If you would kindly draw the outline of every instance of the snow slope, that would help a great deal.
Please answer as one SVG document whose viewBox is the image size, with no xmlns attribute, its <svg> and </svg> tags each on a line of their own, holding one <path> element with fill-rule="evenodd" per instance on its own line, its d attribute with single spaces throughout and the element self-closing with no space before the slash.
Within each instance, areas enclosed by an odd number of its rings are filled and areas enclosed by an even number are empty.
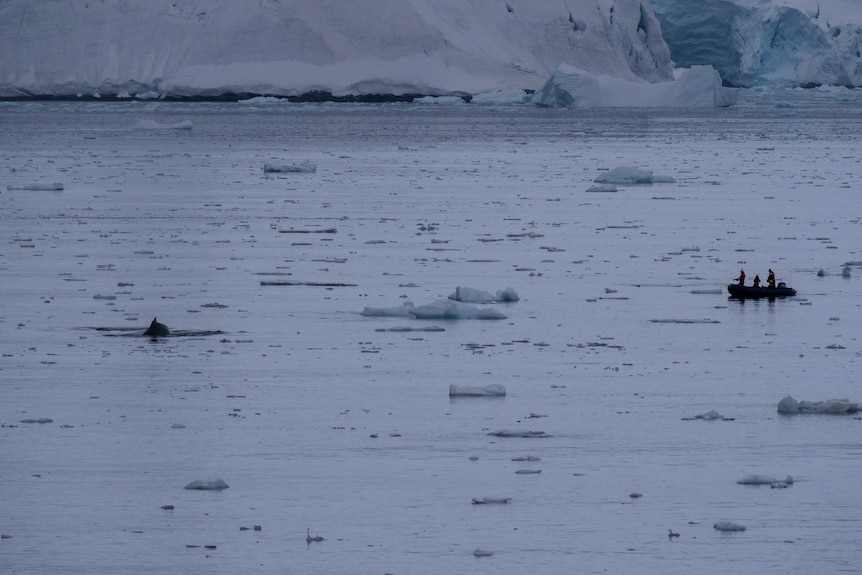
<svg viewBox="0 0 862 575">
<path fill-rule="evenodd" d="M 676 66 L 713 65 L 727 83 L 738 86 L 773 85 L 812 85 L 817 84 L 862 86 L 862 1 L 850 0 L 652 0 L 652 5 L 661 23 L 663 35 L 669 46 Z"/>
<path fill-rule="evenodd" d="M 35 95 L 123 95 L 148 94 L 183 96 L 250 92 L 259 94 L 298 95 L 320 90 L 334 94 L 468 94 L 503 89 L 535 89 L 563 62 L 589 72 L 609 74 L 628 80 L 662 81 L 672 79 L 671 55 L 647 0 L 366 0 L 351 2 L 336 0 L 153 0 L 130 2 L 123 0 L 71 0 L 63 1 L 0 0 L 0 97 Z"/>
</svg>

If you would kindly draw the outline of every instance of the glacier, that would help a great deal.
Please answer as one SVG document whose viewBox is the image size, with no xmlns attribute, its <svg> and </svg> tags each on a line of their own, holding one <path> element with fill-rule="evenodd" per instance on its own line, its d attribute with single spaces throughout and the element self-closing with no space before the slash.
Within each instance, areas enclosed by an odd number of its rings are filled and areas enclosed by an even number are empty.
<svg viewBox="0 0 862 575">
<path fill-rule="evenodd" d="M 63 2 L 33 2 L 29 0 L 0 0 L 0 97 L 66 96 L 103 97 L 203 97 L 250 94 L 323 99 L 356 96 L 468 95 L 512 89 L 535 89 L 563 62 L 593 73 L 605 73 L 628 80 L 664 81 L 673 79 L 673 63 L 648 0 L 382 0 L 356 3 L 333 0 L 262 0 L 253 3 L 230 0 L 152 0 L 136 3 L 119 0 L 70 0 Z"/>
<path fill-rule="evenodd" d="M 663 37 L 669 46 L 676 66 L 712 65 L 727 85 L 743 87 L 766 86 L 810 87 L 824 85 L 855 87 L 862 86 L 862 4 L 856 0 L 699 0 L 695 11 L 690 0 L 651 0 L 652 6 L 661 24 Z"/>
</svg>

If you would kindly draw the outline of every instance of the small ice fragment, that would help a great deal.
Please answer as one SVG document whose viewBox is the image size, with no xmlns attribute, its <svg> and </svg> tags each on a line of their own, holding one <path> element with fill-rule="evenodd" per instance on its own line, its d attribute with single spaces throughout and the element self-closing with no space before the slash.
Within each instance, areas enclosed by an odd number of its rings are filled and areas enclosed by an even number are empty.
<svg viewBox="0 0 862 575">
<path fill-rule="evenodd" d="M 185 486 L 185 489 L 190 490 L 213 490 L 220 491 L 229 487 L 222 479 L 218 478 L 210 480 L 196 480 L 191 482 Z"/>
<path fill-rule="evenodd" d="M 493 552 L 477 548 L 473 551 L 473 555 L 476 557 L 491 557 L 493 554 Z"/>
<path fill-rule="evenodd" d="M 524 461 L 533 462 L 540 461 L 540 458 L 535 456 L 529 455 L 527 456 L 520 456 L 512 458 L 511 461 L 520 462 L 526 462 Z"/>
<path fill-rule="evenodd" d="M 728 521 L 721 521 L 714 524 L 714 529 L 724 532 L 740 532 L 746 530 L 745 526 Z"/>
<path fill-rule="evenodd" d="M 634 499 L 643 497 L 642 496 L 642 494 L 638 492 L 633 492 L 629 494 L 629 497 Z"/>
<path fill-rule="evenodd" d="M 534 474 L 540 474 L 541 470 L 524 469 L 520 469 L 515 472 L 517 474 L 523 475 Z"/>
<path fill-rule="evenodd" d="M 610 184 L 598 184 L 590 187 L 585 190 L 586 192 L 593 193 L 614 193 L 618 191 L 616 185 Z"/>
</svg>

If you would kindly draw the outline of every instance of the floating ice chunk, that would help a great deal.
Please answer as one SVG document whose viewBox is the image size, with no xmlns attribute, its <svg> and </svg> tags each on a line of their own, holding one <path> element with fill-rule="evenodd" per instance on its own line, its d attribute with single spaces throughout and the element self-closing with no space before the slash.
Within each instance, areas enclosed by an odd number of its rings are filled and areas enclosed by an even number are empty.
<svg viewBox="0 0 862 575">
<path fill-rule="evenodd" d="M 595 193 L 614 193 L 618 191 L 617 186 L 609 183 L 604 183 L 596 185 L 590 187 L 585 190 L 586 192 Z"/>
<path fill-rule="evenodd" d="M 477 397 L 481 396 L 492 397 L 501 397 L 506 395 L 505 387 L 499 384 L 492 384 L 485 386 L 460 386 L 452 384 L 449 387 L 449 396 L 470 396 Z"/>
<path fill-rule="evenodd" d="M 851 277 L 851 270 L 850 266 L 844 266 L 842 270 L 842 277 L 847 278 Z"/>
<path fill-rule="evenodd" d="M 472 499 L 472 504 L 476 505 L 485 504 L 506 504 L 512 499 L 508 497 L 481 497 Z"/>
<path fill-rule="evenodd" d="M 190 490 L 216 490 L 220 491 L 229 487 L 222 479 L 218 478 L 210 480 L 196 480 L 191 482 L 185 486 L 185 489 Z"/>
<path fill-rule="evenodd" d="M 19 190 L 28 191 L 64 191 L 64 183 L 54 183 L 34 183 L 18 186 L 8 185 L 6 190 L 11 191 Z"/>
<path fill-rule="evenodd" d="M 532 97 L 532 102 L 538 106 L 591 108 L 626 107 L 632 108 L 647 107 L 666 107 L 707 108 L 729 106 L 735 103 L 737 95 L 735 90 L 723 87 L 720 75 L 712 66 L 693 66 L 688 69 L 678 69 L 673 81 L 658 82 L 632 81 L 604 74 L 593 74 L 581 69 L 562 62 L 554 73 Z"/>
<path fill-rule="evenodd" d="M 713 409 L 708 412 L 691 417 L 681 418 L 685 421 L 696 420 L 714 420 L 733 421 L 735 418 L 728 418 L 723 416 Z"/>
<path fill-rule="evenodd" d="M 714 529 L 724 532 L 738 532 L 745 531 L 746 527 L 742 525 L 727 521 L 721 521 L 714 524 Z"/>
<path fill-rule="evenodd" d="M 528 461 L 531 462 L 540 461 L 540 458 L 535 456 L 527 455 L 529 456 L 520 456 L 512 458 L 511 457 L 511 461 L 520 462 Z"/>
<path fill-rule="evenodd" d="M 855 413 L 862 410 L 862 404 L 851 402 L 847 399 L 832 399 L 824 401 L 815 402 L 809 401 L 797 401 L 792 396 L 788 395 L 778 403 L 778 413 L 785 414 L 815 413 L 826 414 L 842 414 Z"/>
<path fill-rule="evenodd" d="M 191 130 L 193 127 L 193 123 L 189 120 L 183 120 L 179 122 L 166 124 L 159 123 L 153 120 L 144 119 L 138 121 L 135 126 L 135 128 L 153 130 Z"/>
<path fill-rule="evenodd" d="M 520 298 L 513 288 L 509 287 L 498 291 L 493 295 L 489 292 L 468 287 L 458 286 L 453 294 L 448 295 L 448 299 L 461 302 L 478 303 L 511 302 L 519 301 Z"/>
<path fill-rule="evenodd" d="M 540 474 L 542 470 L 524 469 L 520 469 L 514 472 L 517 474 L 523 475 L 534 474 Z"/>
<path fill-rule="evenodd" d="M 497 320 L 506 319 L 506 316 L 497 310 L 490 308 L 481 308 L 459 302 L 446 300 L 438 300 L 438 301 L 411 309 L 410 314 L 418 319 L 440 319 L 451 320 L 464 319 Z"/>
<path fill-rule="evenodd" d="M 784 480 L 780 480 L 772 476 L 755 474 L 757 475 L 751 475 L 737 481 L 737 484 L 744 485 L 772 485 L 778 483 L 783 483 L 790 486 L 794 481 L 793 477 L 788 474 Z"/>
<path fill-rule="evenodd" d="M 473 555 L 477 557 L 490 557 L 494 554 L 493 553 L 492 551 L 483 550 L 479 548 L 477 548 L 473 551 Z"/>
<path fill-rule="evenodd" d="M 596 177 L 594 181 L 598 183 L 619 184 L 642 184 L 665 183 L 673 183 L 677 180 L 670 176 L 657 175 L 651 170 L 628 166 L 621 166 L 612 169 Z"/>
<path fill-rule="evenodd" d="M 406 302 L 399 306 L 385 308 L 365 307 L 359 315 L 370 317 L 401 317 L 410 318 L 414 306 L 412 302 Z"/>
<path fill-rule="evenodd" d="M 488 433 L 489 436 L 520 438 L 530 438 L 549 437 L 544 431 L 516 430 L 512 430 L 504 429 Z"/>
<path fill-rule="evenodd" d="M 316 165 L 309 162 L 302 162 L 295 164 L 275 164 L 265 163 L 263 167 L 264 173 L 315 173 L 317 169 Z"/>
</svg>

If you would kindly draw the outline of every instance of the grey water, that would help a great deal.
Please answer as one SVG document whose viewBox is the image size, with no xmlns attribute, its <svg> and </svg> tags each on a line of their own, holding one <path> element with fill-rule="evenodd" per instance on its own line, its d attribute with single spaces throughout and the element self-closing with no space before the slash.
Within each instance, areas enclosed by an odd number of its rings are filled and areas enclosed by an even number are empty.
<svg viewBox="0 0 862 575">
<path fill-rule="evenodd" d="M 862 401 L 859 382 L 862 314 L 862 113 L 858 93 L 846 90 L 748 93 L 736 107 L 716 110 L 554 110 L 512 106 L 215 104 L 34 102 L 0 104 L 0 573 L 36 573 L 378 573 L 855 573 L 862 560 L 860 415 L 778 415 L 779 399 Z M 488 305 L 508 316 L 503 320 L 427 320 L 359 315 L 364 308 L 427 304 L 446 297 L 460 285 L 488 291 L 512 287 L 521 301 Z M 741 268 L 764 279 L 769 268 L 799 293 L 794 299 L 730 300 L 725 289 Z M 676 181 L 586 192 L 601 173 L 619 166 L 639 166 Z M 448 385 L 505 385 L 504 398 L 448 398 Z M 735 483 L 752 473 L 795 478 L 786 490 Z M 263 164 L 314 164 L 312 173 L 264 173 Z M 140 336 L 155 316 L 175 335 L 156 339 Z M 183 489 L 192 481 L 220 478 L 230 487 L 216 491 Z M 499 429 L 545 431 L 546 438 L 488 436 Z M 712 528 L 719 520 L 739 523 L 747 530 L 725 534 Z M 512 498 L 505 504 L 472 505 L 474 497 Z M 725 419 L 691 420 L 713 409 Z"/>
</svg>

